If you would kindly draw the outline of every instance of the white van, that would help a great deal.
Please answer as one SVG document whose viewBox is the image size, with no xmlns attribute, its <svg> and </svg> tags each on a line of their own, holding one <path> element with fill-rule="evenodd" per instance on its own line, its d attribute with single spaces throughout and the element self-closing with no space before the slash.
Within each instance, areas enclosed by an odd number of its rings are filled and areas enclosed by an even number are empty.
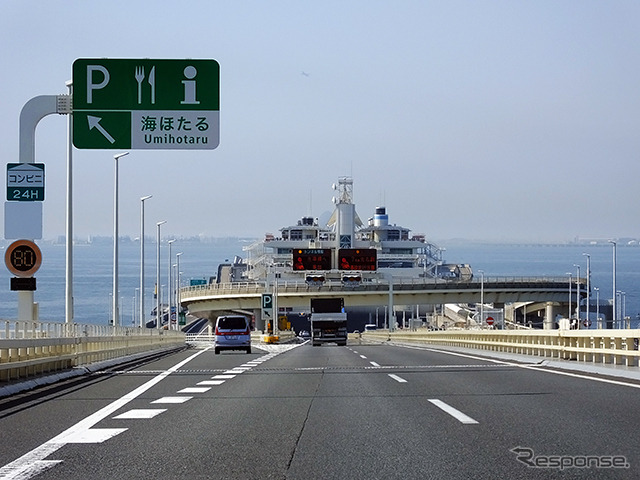
<svg viewBox="0 0 640 480">
<path fill-rule="evenodd" d="M 245 350 L 249 355 L 251 352 L 251 340 L 250 323 L 248 317 L 238 315 L 219 316 L 216 321 L 215 330 L 215 354 L 219 354 L 223 350 Z"/>
</svg>

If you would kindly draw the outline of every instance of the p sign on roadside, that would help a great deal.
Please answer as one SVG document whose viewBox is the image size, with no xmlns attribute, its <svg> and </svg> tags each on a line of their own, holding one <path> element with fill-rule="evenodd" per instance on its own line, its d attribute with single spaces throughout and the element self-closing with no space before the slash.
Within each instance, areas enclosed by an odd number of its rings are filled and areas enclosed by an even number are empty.
<svg viewBox="0 0 640 480">
<path fill-rule="evenodd" d="M 187 149 L 191 150 L 214 149 L 219 145 L 219 65 L 214 59 L 77 59 L 73 65 L 73 143 L 78 149 Z"/>
<path fill-rule="evenodd" d="M 266 320 L 271 320 L 273 317 L 273 294 L 262 294 L 261 301 L 262 309 L 261 307 L 262 313 L 262 318 Z"/>
</svg>

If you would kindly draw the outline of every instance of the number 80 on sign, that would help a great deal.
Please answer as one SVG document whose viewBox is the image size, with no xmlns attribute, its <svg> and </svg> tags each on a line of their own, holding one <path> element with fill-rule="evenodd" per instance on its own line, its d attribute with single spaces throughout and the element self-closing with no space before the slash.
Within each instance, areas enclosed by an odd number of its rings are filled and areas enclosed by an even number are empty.
<svg viewBox="0 0 640 480">
<path fill-rule="evenodd" d="M 7 249 L 5 253 L 5 263 L 9 271 L 13 274 L 19 277 L 31 277 L 40 267 L 42 260 L 42 255 L 40 249 L 33 241 L 27 240 L 19 240 L 12 243 Z"/>
</svg>

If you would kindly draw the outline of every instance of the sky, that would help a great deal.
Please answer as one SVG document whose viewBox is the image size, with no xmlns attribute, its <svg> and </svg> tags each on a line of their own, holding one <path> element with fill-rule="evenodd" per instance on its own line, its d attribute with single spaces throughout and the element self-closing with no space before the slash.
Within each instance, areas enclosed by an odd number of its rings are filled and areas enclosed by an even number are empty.
<svg viewBox="0 0 640 480">
<path fill-rule="evenodd" d="M 214 150 L 133 150 L 119 161 L 120 235 L 139 236 L 140 196 L 153 195 L 144 205 L 147 233 L 163 220 L 162 236 L 261 236 L 297 222 L 303 216 L 319 217 L 333 209 L 331 185 L 343 176 L 352 176 L 355 208 L 363 221 L 373 215 L 376 206 L 386 206 L 390 221 L 432 239 L 562 241 L 583 238 L 639 237 L 638 212 L 640 198 L 640 3 L 634 0 L 438 1 L 349 0 L 316 2 L 284 1 L 157 1 L 0 0 L 0 90 L 5 92 L 0 103 L 0 150 L 6 162 L 18 162 L 18 122 L 21 109 L 33 96 L 66 94 L 74 60 L 84 58 L 215 59 L 220 65 L 220 145 Z M 113 150 L 73 149 L 74 236 L 113 235 Z M 67 116 L 47 115 L 36 129 L 36 162 L 46 163 L 46 198 L 43 208 L 43 236 L 50 239 L 65 233 Z"/>
</svg>

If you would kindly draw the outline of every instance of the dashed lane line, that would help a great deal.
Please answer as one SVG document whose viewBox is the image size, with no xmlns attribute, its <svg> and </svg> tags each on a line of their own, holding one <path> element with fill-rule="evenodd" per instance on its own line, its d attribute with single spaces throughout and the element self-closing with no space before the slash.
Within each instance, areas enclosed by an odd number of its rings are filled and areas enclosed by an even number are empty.
<svg viewBox="0 0 640 480">
<path fill-rule="evenodd" d="M 397 375 L 393 374 L 388 374 L 388 376 L 395 380 L 399 383 L 407 383 L 407 380 Z"/>
<path fill-rule="evenodd" d="M 438 399 L 429 399 L 428 401 L 442 410 L 455 418 L 459 421 L 464 424 L 478 424 L 479 422 L 470 417 L 458 410 L 442 401 Z"/>
<path fill-rule="evenodd" d="M 112 419 L 148 419 L 153 418 L 158 415 L 166 411 L 166 409 L 133 409 L 116 416 Z"/>
<path fill-rule="evenodd" d="M 184 403 L 193 398 L 194 397 L 188 396 L 182 396 L 178 397 L 172 396 L 168 396 L 170 397 L 163 397 L 153 401 L 149 403 L 154 404 L 180 404 Z"/>
<path fill-rule="evenodd" d="M 211 387 L 188 387 L 176 392 L 179 393 L 189 394 L 196 393 L 205 393 L 211 389 Z"/>
</svg>

